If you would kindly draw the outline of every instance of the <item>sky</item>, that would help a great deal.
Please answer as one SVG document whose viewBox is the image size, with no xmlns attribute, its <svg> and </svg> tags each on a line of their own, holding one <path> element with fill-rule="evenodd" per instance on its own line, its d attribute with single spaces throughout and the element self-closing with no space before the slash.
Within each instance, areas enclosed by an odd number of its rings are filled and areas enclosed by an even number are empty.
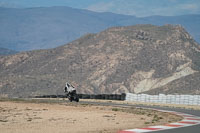
<svg viewBox="0 0 200 133">
<path fill-rule="evenodd" d="M 155 15 L 168 16 L 173 16 L 189 14 L 200 14 L 200 0 L 0 0 L 0 7 L 19 8 L 41 7 L 61 6 L 65 6 L 82 9 L 87 9 L 92 11 L 101 12 L 111 12 L 121 14 L 129 15 L 133 15 L 139 17 L 143 17 Z"/>
</svg>

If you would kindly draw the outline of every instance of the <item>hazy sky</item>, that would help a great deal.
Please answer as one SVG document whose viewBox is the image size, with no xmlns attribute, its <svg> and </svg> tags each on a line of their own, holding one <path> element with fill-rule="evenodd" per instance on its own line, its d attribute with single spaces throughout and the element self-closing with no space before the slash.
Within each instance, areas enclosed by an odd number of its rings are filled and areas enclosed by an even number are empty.
<svg viewBox="0 0 200 133">
<path fill-rule="evenodd" d="M 189 14 L 200 14 L 200 0 L 0 0 L 0 7 L 14 7 L 19 8 L 36 7 L 40 7 L 61 6 L 67 6 L 71 7 L 76 8 L 86 9 L 99 12 L 111 12 L 121 14 L 140 16 L 140 17 L 145 16 L 158 15 L 171 16 Z"/>
</svg>

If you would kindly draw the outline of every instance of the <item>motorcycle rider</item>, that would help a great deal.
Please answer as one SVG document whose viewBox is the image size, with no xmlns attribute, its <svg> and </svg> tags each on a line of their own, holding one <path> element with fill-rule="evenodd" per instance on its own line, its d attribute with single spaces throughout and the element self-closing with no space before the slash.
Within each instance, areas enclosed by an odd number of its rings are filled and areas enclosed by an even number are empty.
<svg viewBox="0 0 200 133">
<path fill-rule="evenodd" d="M 74 96 L 72 95 L 76 94 L 76 90 L 74 86 L 73 86 L 67 82 L 66 81 L 65 89 L 64 87 L 64 92 L 65 92 L 67 96 Z"/>
</svg>

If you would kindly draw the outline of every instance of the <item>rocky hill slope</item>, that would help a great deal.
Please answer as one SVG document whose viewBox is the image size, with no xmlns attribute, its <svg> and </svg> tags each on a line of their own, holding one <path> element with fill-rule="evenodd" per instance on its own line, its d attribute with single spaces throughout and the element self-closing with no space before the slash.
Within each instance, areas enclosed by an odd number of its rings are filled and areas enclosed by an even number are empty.
<svg viewBox="0 0 200 133">
<path fill-rule="evenodd" d="M 88 34 L 66 45 L 55 48 L 54 49 L 25 52 L 14 55 L 4 57 L 0 57 L 0 95 L 17 96 L 39 95 L 46 94 L 61 94 L 66 81 L 70 82 L 77 87 L 77 91 L 80 93 L 120 93 L 124 92 L 157 94 L 158 93 L 175 94 L 173 93 L 190 94 L 200 94 L 200 47 L 181 26 L 166 25 L 162 26 L 144 25 L 135 25 L 137 26 L 119 27 L 113 27 L 97 34 Z"/>
</svg>

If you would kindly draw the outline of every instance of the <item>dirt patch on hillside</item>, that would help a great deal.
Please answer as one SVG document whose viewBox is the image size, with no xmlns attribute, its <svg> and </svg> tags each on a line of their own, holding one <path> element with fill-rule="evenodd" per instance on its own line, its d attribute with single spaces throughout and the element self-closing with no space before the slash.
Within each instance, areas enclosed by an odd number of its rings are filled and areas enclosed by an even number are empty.
<svg viewBox="0 0 200 133">
<path fill-rule="evenodd" d="M 37 103 L 19 102 L 9 101 L 0 101 L 0 128 L 1 132 L 6 133 L 28 133 L 44 133 L 42 132 L 51 133 L 55 132 L 60 133 L 87 133 L 85 132 L 94 133 L 100 133 L 104 132 L 109 133 L 115 133 L 120 130 L 125 129 L 133 128 L 144 127 L 151 125 L 158 125 L 181 120 L 181 117 L 166 113 L 159 112 L 148 110 L 132 108 L 123 108 L 102 106 L 90 105 L 86 104 L 68 103 L 59 103 L 55 104 Z"/>
</svg>

